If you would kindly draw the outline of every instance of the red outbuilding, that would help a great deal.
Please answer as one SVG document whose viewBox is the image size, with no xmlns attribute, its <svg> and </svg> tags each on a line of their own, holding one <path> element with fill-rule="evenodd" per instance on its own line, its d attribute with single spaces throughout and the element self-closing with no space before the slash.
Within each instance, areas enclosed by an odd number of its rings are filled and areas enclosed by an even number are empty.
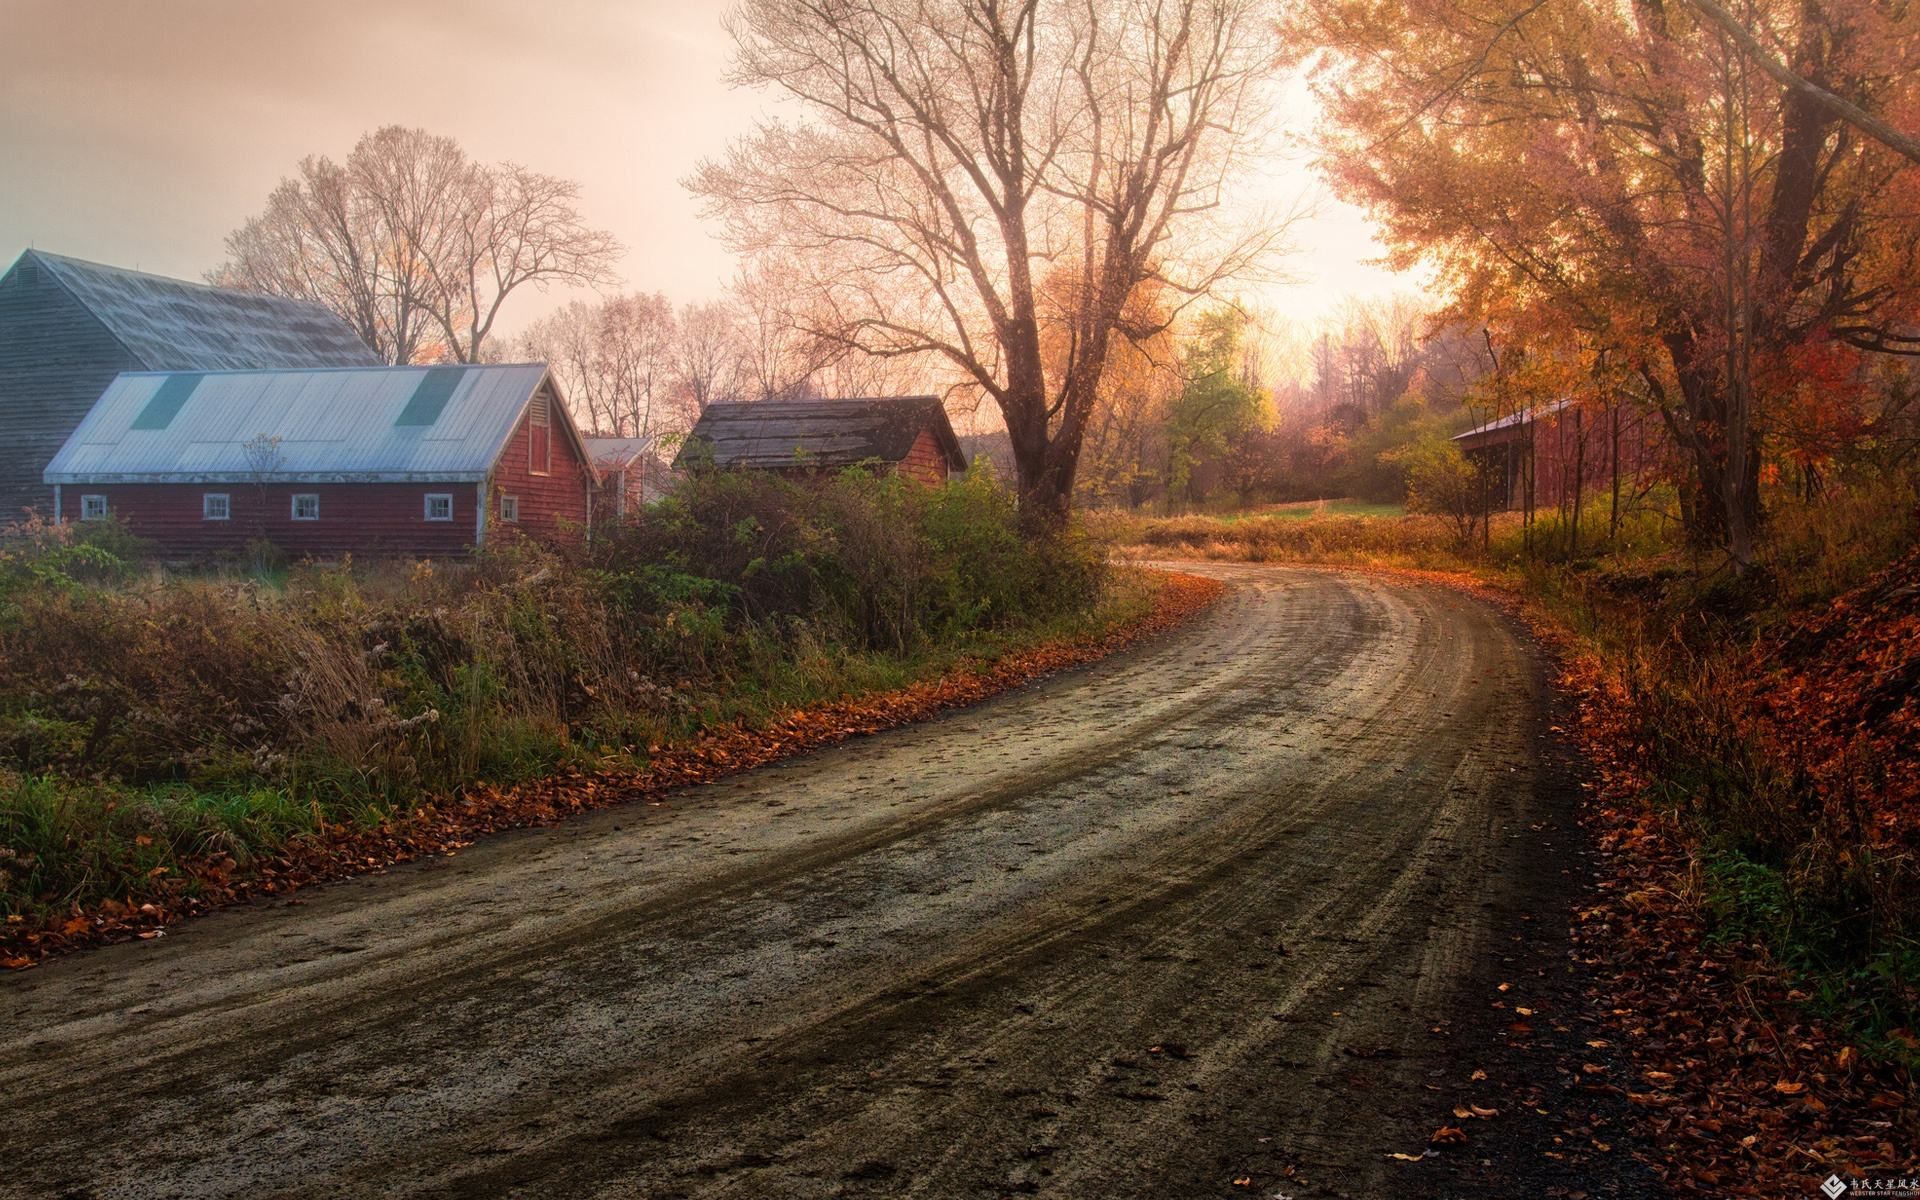
<svg viewBox="0 0 1920 1200">
<path fill-rule="evenodd" d="M 592 471 L 581 439 L 543 363 L 300 370 L 128 373 L 117 376 L 50 463 L 43 478 L 53 488 L 56 519 L 89 521 L 112 515 L 173 558 L 218 554 L 264 538 L 292 556 L 330 558 L 348 554 L 447 558 L 516 532 L 555 542 L 583 538 L 591 526 Z"/>
<path fill-rule="evenodd" d="M 1482 424 L 1452 439 L 1469 459 L 1485 469 L 1491 488 L 1490 502 L 1495 509 L 1563 509 L 1601 497 L 1617 487 L 1633 495 L 1658 476 L 1671 457 L 1671 440 L 1657 417 L 1641 409 L 1622 405 L 1592 410 L 1568 398 Z"/>
</svg>

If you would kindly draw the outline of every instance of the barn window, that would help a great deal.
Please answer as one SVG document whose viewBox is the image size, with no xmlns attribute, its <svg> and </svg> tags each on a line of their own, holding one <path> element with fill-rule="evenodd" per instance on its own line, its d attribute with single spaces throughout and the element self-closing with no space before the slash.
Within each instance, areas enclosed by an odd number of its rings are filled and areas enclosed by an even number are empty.
<svg viewBox="0 0 1920 1200">
<path fill-rule="evenodd" d="M 107 496 L 98 494 L 89 494 L 81 496 L 81 520 L 86 521 L 97 521 L 106 519 L 109 513 Z"/>
<path fill-rule="evenodd" d="M 514 495 L 503 494 L 500 498 L 500 519 L 504 522 L 515 523 L 519 521 L 518 497 Z"/>
<path fill-rule="evenodd" d="M 225 521 L 230 519 L 230 495 L 223 493 L 204 493 L 203 498 L 203 519 L 210 521 Z"/>
<path fill-rule="evenodd" d="M 548 393 L 543 387 L 533 397 L 529 406 L 529 471 L 534 474 L 548 474 L 551 470 L 551 417 Z"/>
<path fill-rule="evenodd" d="M 425 519 L 429 521 L 451 521 L 453 517 L 453 496 L 447 493 L 434 493 L 425 495 Z"/>
<path fill-rule="evenodd" d="M 291 511 L 291 519 L 297 521 L 318 521 L 320 514 L 320 497 L 316 494 L 296 494 L 292 496 Z"/>
</svg>

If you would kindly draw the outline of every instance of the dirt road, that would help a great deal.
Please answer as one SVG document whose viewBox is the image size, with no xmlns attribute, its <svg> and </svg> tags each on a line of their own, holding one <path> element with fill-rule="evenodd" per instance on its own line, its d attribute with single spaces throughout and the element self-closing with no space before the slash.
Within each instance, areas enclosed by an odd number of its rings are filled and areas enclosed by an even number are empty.
<svg viewBox="0 0 1920 1200">
<path fill-rule="evenodd" d="M 1564 828 L 1565 797 L 1542 783 L 1543 708 L 1536 656 L 1497 612 L 1461 594 L 1346 575 L 1248 566 L 1206 566 L 1235 585 L 1213 612 L 1152 646 L 969 710 L 645 805 L 489 841 L 457 856 L 197 921 L 152 942 L 111 947 L 0 981 L 0 1194 L 107 1197 L 481 1195 L 699 1197 L 1405 1195 L 1412 1169 L 1384 1154 L 1425 1148 L 1439 1090 L 1459 1066 L 1445 1034 L 1464 1005 L 1483 1010 L 1518 913 L 1559 914 L 1549 829 Z"/>
</svg>

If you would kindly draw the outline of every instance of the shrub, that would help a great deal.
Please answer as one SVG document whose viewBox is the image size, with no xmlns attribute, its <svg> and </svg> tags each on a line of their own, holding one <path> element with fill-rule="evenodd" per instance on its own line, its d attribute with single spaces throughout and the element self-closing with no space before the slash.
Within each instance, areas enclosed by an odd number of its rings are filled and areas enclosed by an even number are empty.
<svg viewBox="0 0 1920 1200">
<path fill-rule="evenodd" d="M 510 783 L 572 761 L 635 757 L 706 722 L 752 718 L 782 706 L 903 679 L 919 655 L 956 653 L 983 640 L 1089 609 L 1105 581 L 1103 558 L 1080 539 L 1034 544 L 1020 538 L 1014 501 L 990 479 L 970 476 L 937 488 L 858 470 L 800 480 L 755 473 L 706 473 L 581 551 L 558 553 L 526 540 L 503 541 L 463 564 L 295 565 L 273 584 L 228 574 L 137 577 L 134 547 L 107 530 L 37 525 L 14 531 L 0 553 L 0 847 L 0 910 L 50 903 L 117 879 L 154 844 L 214 839 L 235 856 L 321 823 L 370 819 L 481 779 Z"/>
</svg>

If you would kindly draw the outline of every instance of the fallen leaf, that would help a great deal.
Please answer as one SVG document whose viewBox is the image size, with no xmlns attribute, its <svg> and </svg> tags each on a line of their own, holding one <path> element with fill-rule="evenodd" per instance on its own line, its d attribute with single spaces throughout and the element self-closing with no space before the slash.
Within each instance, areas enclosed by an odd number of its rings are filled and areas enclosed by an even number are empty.
<svg viewBox="0 0 1920 1200">
<path fill-rule="evenodd" d="M 1434 1131 L 1430 1138 L 1430 1142 L 1434 1145 L 1454 1145 L 1467 1143 L 1469 1138 L 1462 1128 L 1450 1126 L 1443 1126 Z"/>
</svg>

